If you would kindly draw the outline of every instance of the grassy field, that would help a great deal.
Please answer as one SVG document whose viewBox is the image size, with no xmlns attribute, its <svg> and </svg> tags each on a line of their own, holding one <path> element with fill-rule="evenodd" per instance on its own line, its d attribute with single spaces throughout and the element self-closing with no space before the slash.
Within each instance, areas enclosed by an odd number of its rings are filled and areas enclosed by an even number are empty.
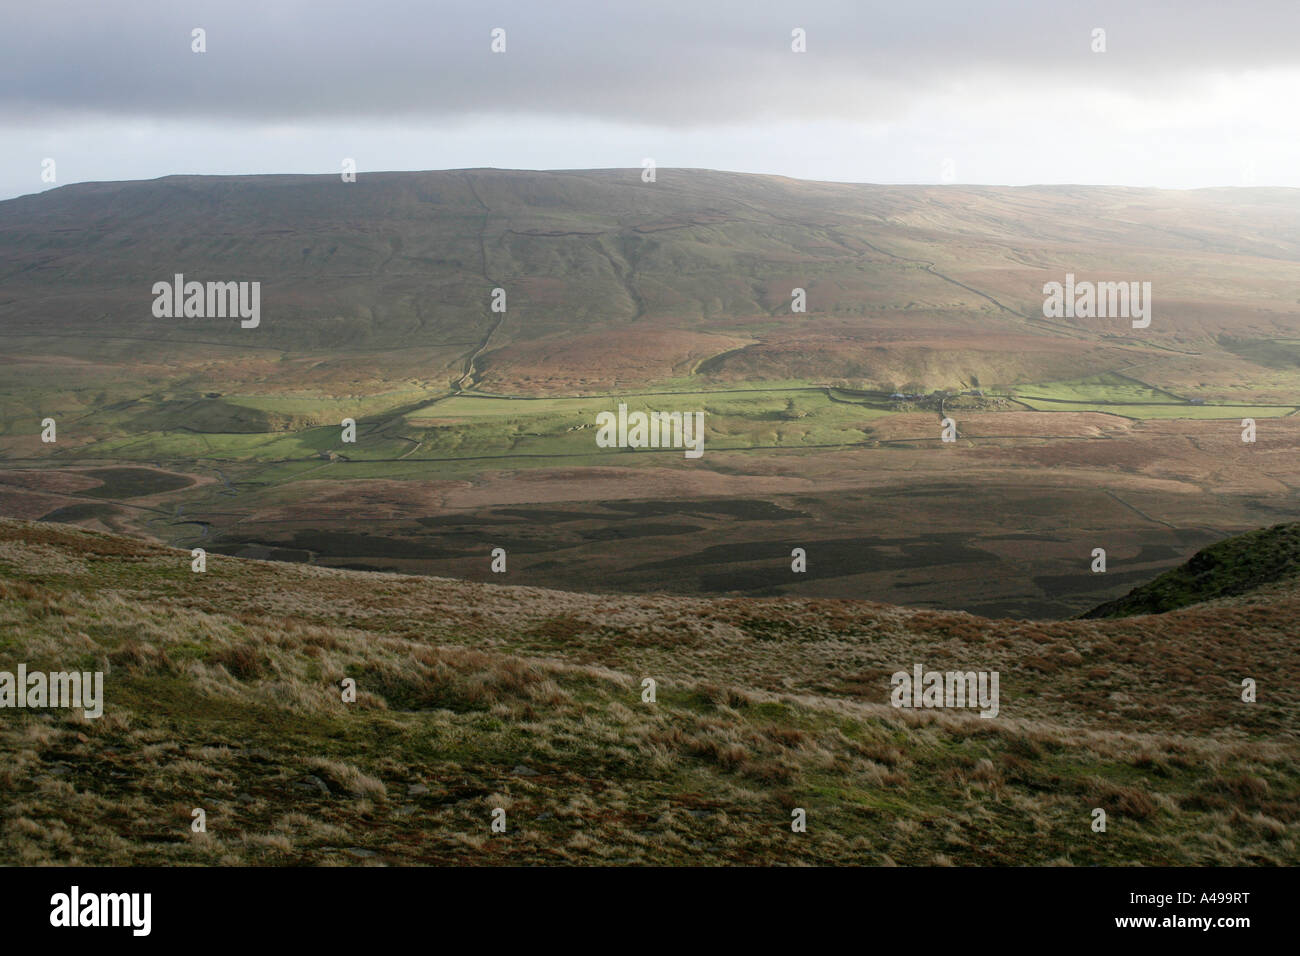
<svg viewBox="0 0 1300 956">
<path fill-rule="evenodd" d="M 404 390 L 358 399 L 263 395 L 227 395 L 176 400 L 111 403 L 73 415 L 61 425 L 63 446 L 52 448 L 35 443 L 41 421 L 31 415 L 11 418 L 11 434 L 25 437 L 25 449 L 65 459 L 267 461 L 312 460 L 332 451 L 354 461 L 428 460 L 482 457 L 517 458 L 599 455 L 594 440 L 596 415 L 626 402 L 630 411 L 704 411 L 707 448 L 808 448 L 860 444 L 873 438 L 877 421 L 916 409 L 890 401 L 887 395 L 811 386 L 759 386 L 734 390 L 668 391 L 579 398 L 537 398 L 444 393 L 421 403 L 427 392 Z M 1194 420 L 1286 417 L 1300 406 L 1264 406 L 1245 403 L 1190 404 L 1157 389 L 1115 377 L 1099 376 L 1090 379 L 1022 386 L 1008 392 L 1017 403 L 1039 412 L 1102 412 L 1137 420 Z M 339 424 L 346 416 L 358 421 L 357 443 L 344 445 Z"/>
<path fill-rule="evenodd" d="M 861 442 L 869 436 L 869 421 L 891 414 L 887 405 L 828 399 L 824 389 L 766 390 L 760 387 L 732 392 L 704 391 L 646 395 L 613 395 L 602 398 L 498 398 L 463 393 L 421 404 L 415 391 L 372 397 L 368 402 L 325 399 L 235 396 L 170 403 L 133 403 L 126 409 L 94 412 L 63 427 L 63 435 L 77 442 L 72 448 L 57 448 L 60 457 L 135 460 L 248 460 L 269 462 L 313 458 L 331 450 L 353 460 L 384 460 L 408 457 L 430 458 L 595 455 L 595 416 L 625 402 L 631 411 L 704 411 L 707 447 L 794 447 Z M 358 421 L 357 442 L 344 445 L 338 423 L 348 416 Z M 281 427 L 272 428 L 265 415 L 279 414 Z M 264 416 L 237 418 L 239 408 Z M 25 433 L 34 437 L 41 427 L 38 419 Z"/>
<path fill-rule="evenodd" d="M 1120 404 L 1186 404 L 1176 396 L 1117 373 L 1106 373 L 1073 381 L 1038 383 L 1023 385 L 1014 390 L 1017 397 L 1025 400 L 1040 399 L 1080 403 L 1097 402 Z"/>
</svg>

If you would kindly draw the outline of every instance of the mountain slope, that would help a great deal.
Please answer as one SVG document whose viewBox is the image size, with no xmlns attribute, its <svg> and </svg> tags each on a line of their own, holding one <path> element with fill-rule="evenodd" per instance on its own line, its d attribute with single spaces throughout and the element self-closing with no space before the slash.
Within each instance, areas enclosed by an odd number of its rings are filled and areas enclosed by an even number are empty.
<svg viewBox="0 0 1300 956">
<path fill-rule="evenodd" d="M 1294 590 L 1231 615 L 1220 608 L 1118 622 L 1002 622 L 850 602 L 704 600 L 580 595 L 210 557 L 206 573 L 191 572 L 189 554 L 110 535 L 0 520 L 0 668 L 104 670 L 105 716 L 89 721 L 77 711 L 2 712 L 4 821 L 0 844 L 7 862 L 264 863 L 1070 863 L 1295 864 L 1300 833 Z M 899 710 L 889 706 L 890 671 L 923 667 L 1001 670 L 1000 715 L 983 720 L 972 711 Z M 1241 703 L 1235 685 L 1243 672 L 1267 678 L 1258 704 Z M 793 809 L 807 810 L 808 832 L 790 832 Z M 656 704 L 640 698 L 645 676 L 659 681 Z M 1105 835 L 1090 830 L 1096 806 L 1110 815 Z M 357 680 L 357 702 L 341 701 L 342 678 Z M 190 831 L 193 808 L 206 810 L 207 833 Z M 506 810 L 507 832 L 491 833 L 491 812 Z"/>
<path fill-rule="evenodd" d="M 79 355 L 75 342 L 146 342 L 187 352 L 213 346 L 301 354 L 317 350 L 387 357 L 389 364 L 337 370 L 278 364 L 279 385 L 350 382 L 375 391 L 376 381 L 481 382 L 486 389 L 547 393 L 601 390 L 696 375 L 706 382 L 836 380 L 871 386 L 990 384 L 1069 378 L 1139 361 L 1166 365 L 1190 350 L 1214 355 L 1224 385 L 1229 371 L 1280 360 L 1260 342 L 1300 331 L 1292 289 L 1300 278 L 1300 197 L 1288 190 L 1170 192 L 1104 188 L 892 187 L 808 182 L 701 170 L 661 170 L 656 183 L 642 183 L 636 170 L 560 171 L 454 170 L 416 173 L 371 173 L 345 184 L 336 176 L 171 177 L 145 182 L 79 184 L 0 203 L 0 325 L 10 337 L 29 336 Z M 1093 278 L 1151 281 L 1159 297 L 1158 316 L 1140 335 L 1118 319 L 1044 320 L 1042 285 L 1070 272 Z M 261 281 L 264 323 L 251 331 L 225 320 L 153 318 L 151 285 L 179 273 L 191 281 Z M 807 290 L 808 312 L 791 314 L 795 287 Z M 493 288 L 508 293 L 506 313 L 490 311 Z"/>
</svg>

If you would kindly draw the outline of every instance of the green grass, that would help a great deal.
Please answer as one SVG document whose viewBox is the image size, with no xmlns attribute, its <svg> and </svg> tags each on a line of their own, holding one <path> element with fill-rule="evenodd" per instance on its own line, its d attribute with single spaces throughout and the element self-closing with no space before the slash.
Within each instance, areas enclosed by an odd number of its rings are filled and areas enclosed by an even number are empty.
<svg viewBox="0 0 1300 956">
<path fill-rule="evenodd" d="M 1300 524 L 1288 524 L 1259 530 L 1234 537 L 1200 551 L 1186 563 L 1161 575 L 1153 581 L 1131 591 L 1128 595 L 1100 606 L 1081 616 L 1086 618 L 1123 617 L 1139 614 L 1163 613 L 1209 600 L 1243 594 L 1264 584 L 1300 576 Z"/>
<path fill-rule="evenodd" d="M 429 389 L 402 389 L 350 397 L 332 395 L 304 395 L 228 394 L 222 396 L 225 402 L 253 409 L 303 417 L 327 418 L 333 420 L 349 417 L 357 418 L 380 413 L 392 408 L 413 403 L 428 395 Z"/>
<path fill-rule="evenodd" d="M 630 411 L 705 412 L 705 452 L 713 448 L 789 447 L 860 442 L 869 437 L 867 423 L 890 413 L 886 408 L 830 401 L 820 389 L 800 392 L 760 391 L 731 393 L 712 392 L 596 398 L 517 400 L 460 395 L 408 414 L 403 432 L 422 440 L 424 447 L 412 457 L 479 455 L 595 455 L 596 416 L 603 411 L 616 412 L 621 401 Z M 420 428 L 420 424 L 433 419 L 448 419 L 444 425 Z"/>
<path fill-rule="evenodd" d="M 1219 405 L 1164 404 L 1144 405 L 1113 405 L 1088 402 L 1045 402 L 1021 397 L 1016 400 L 1036 411 L 1051 412 L 1092 412 L 1115 415 L 1136 420 L 1158 419 L 1213 420 L 1239 420 L 1248 417 L 1257 419 L 1284 417 L 1296 411 L 1297 406 Z"/>
<path fill-rule="evenodd" d="M 1099 375 L 1068 381 L 1037 383 L 1016 386 L 1010 390 L 1023 400 L 1030 401 L 1035 398 L 1086 403 L 1092 402 L 1125 403 L 1179 403 L 1178 398 L 1166 392 L 1144 385 L 1115 373 L 1104 373 Z"/>
</svg>

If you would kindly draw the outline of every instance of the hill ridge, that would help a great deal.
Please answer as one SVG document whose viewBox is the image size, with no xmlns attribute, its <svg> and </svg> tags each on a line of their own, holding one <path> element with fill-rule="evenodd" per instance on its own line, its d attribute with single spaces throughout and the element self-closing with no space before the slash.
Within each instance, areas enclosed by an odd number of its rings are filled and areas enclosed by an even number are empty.
<svg viewBox="0 0 1300 956">
<path fill-rule="evenodd" d="M 1080 615 L 1080 619 L 1112 618 L 1146 614 L 1160 614 L 1216 600 L 1245 596 L 1268 585 L 1300 577 L 1300 522 L 1284 523 L 1234 536 L 1204 548 L 1183 564 L 1134 589 L 1122 597 L 1104 603 Z"/>
</svg>

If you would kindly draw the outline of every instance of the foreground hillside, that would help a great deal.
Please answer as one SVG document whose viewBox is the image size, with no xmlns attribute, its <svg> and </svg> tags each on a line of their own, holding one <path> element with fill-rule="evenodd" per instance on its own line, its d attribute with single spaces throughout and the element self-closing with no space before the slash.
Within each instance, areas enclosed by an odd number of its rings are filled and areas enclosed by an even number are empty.
<svg viewBox="0 0 1300 956">
<path fill-rule="evenodd" d="M 1298 590 L 1285 584 L 1169 614 L 1110 621 L 1016 622 L 842 601 L 596 596 L 208 556 L 206 573 L 191 572 L 189 553 L 67 527 L 0 520 L 0 670 L 103 670 L 105 715 L 94 721 L 75 711 L 0 710 L 2 817 L 0 858 L 9 863 L 390 863 L 1293 864 L 1300 861 L 1300 730 Z M 926 669 L 999 670 L 1001 710 L 990 720 L 969 711 L 892 709 L 889 674 L 920 664 Z M 339 688 L 345 677 L 357 680 L 357 702 L 343 703 Z M 1240 700 L 1242 678 L 1258 681 L 1258 702 Z M 807 833 L 791 833 L 792 809 L 807 810 Z M 657 703 L 642 702 L 643 678 L 658 681 Z M 506 810 L 506 833 L 490 832 L 493 809 Z M 193 809 L 206 810 L 207 833 L 191 832 Z M 1106 833 L 1091 830 L 1093 808 L 1108 812 Z"/>
</svg>

